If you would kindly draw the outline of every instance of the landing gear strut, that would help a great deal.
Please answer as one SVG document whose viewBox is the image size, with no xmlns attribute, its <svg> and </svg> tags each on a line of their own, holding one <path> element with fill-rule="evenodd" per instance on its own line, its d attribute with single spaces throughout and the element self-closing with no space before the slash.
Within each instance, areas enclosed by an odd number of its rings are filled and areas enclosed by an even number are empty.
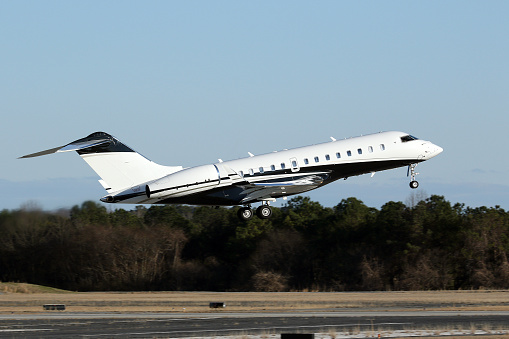
<svg viewBox="0 0 509 339">
<path fill-rule="evenodd" d="M 417 165 L 417 163 L 413 163 L 415 164 L 410 164 L 408 167 L 407 176 L 410 176 L 411 180 L 409 186 L 413 189 L 414 189 L 418 188 L 419 184 L 418 181 L 415 180 L 416 175 L 420 173 L 415 172 L 415 168 Z"/>
</svg>

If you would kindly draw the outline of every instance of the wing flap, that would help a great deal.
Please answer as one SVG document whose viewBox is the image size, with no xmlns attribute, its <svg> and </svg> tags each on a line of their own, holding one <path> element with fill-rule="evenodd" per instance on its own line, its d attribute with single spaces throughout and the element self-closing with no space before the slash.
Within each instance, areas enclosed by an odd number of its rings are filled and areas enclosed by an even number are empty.
<svg viewBox="0 0 509 339">
<path fill-rule="evenodd" d="M 302 175 L 298 177 L 293 176 L 291 177 L 274 180 L 254 182 L 247 185 L 243 185 L 245 197 L 240 202 L 244 204 L 258 201 L 271 200 L 275 198 L 296 194 L 302 193 L 319 187 L 328 176 L 328 173 L 319 173 L 321 174 Z"/>
</svg>

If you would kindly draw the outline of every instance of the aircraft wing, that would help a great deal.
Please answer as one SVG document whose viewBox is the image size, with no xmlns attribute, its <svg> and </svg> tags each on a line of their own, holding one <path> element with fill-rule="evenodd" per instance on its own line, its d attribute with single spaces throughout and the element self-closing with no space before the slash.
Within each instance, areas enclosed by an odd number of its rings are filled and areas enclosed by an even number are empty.
<svg viewBox="0 0 509 339">
<path fill-rule="evenodd" d="M 325 172 L 320 172 L 316 173 L 311 173 L 296 175 L 292 175 L 288 177 L 269 179 L 260 181 L 252 182 L 246 185 L 241 185 L 244 189 L 243 194 L 247 195 L 241 200 L 242 205 L 258 201 L 269 201 L 279 197 L 302 193 L 316 188 L 322 184 L 324 180 L 328 179 L 329 174 Z"/>
</svg>

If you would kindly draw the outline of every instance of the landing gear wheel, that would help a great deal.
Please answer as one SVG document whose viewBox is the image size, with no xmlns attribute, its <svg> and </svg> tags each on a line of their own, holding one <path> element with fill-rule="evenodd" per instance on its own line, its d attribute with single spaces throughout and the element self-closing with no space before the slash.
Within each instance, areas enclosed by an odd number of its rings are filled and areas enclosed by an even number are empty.
<svg viewBox="0 0 509 339">
<path fill-rule="evenodd" d="M 250 220 L 253 216 L 254 215 L 253 212 L 250 207 L 243 207 L 238 210 L 237 214 L 240 220 L 245 221 Z"/>
<path fill-rule="evenodd" d="M 417 181 L 414 180 L 409 183 L 411 184 L 409 184 L 412 189 L 414 189 L 418 188 L 419 184 Z"/>
<path fill-rule="evenodd" d="M 272 215 L 272 210 L 270 206 L 268 205 L 262 205 L 258 207 L 256 211 L 257 216 L 261 219 L 267 219 L 271 217 Z"/>
</svg>

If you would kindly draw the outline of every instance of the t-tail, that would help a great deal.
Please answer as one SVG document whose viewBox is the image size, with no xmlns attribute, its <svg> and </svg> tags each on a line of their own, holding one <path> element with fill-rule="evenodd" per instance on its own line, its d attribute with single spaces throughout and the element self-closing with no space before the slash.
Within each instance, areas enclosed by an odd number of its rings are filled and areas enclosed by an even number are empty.
<svg viewBox="0 0 509 339">
<path fill-rule="evenodd" d="M 182 166 L 163 166 L 151 161 L 124 144 L 114 137 L 104 132 L 95 132 L 84 138 L 72 142 L 64 146 L 55 148 L 19 157 L 22 158 L 28 158 L 60 152 L 76 151 L 101 178 L 99 181 L 108 193 L 124 190 L 162 177 L 175 172 L 182 170 Z"/>
</svg>

